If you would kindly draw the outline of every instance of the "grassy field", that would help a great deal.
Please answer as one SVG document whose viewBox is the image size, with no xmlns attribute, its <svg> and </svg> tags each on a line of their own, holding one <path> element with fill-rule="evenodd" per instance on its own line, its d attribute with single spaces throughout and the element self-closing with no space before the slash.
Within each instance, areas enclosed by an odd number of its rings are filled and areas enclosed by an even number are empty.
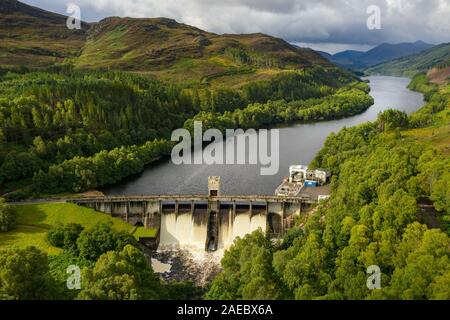
<svg viewBox="0 0 450 320">
<path fill-rule="evenodd" d="M 14 207 L 17 213 L 17 228 L 9 232 L 4 233 L 0 233 L 0 248 L 11 247 L 19 247 L 21 248 L 33 245 L 41 249 L 49 254 L 58 254 L 60 249 L 50 246 L 45 240 L 46 232 L 53 226 L 58 224 L 75 223 L 82 224 L 85 228 L 89 228 L 98 223 L 105 222 L 110 222 L 116 230 L 126 231 L 131 233 L 137 238 L 146 236 L 148 237 L 156 235 L 156 229 L 145 229 L 141 227 L 136 228 L 119 219 L 110 217 L 108 215 L 94 211 L 94 210 L 67 203 L 47 203 L 43 204 L 19 205 Z"/>
</svg>

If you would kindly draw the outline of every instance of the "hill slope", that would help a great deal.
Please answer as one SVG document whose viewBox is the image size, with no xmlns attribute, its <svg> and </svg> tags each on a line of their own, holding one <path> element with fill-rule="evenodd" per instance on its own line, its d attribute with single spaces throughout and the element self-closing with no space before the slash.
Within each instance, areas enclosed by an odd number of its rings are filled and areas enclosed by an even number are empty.
<svg viewBox="0 0 450 320">
<path fill-rule="evenodd" d="M 362 64 L 358 60 L 366 53 L 359 51 L 351 50 L 348 50 L 334 54 L 331 58 L 331 61 L 339 65 L 345 66 L 346 67 L 355 69 L 361 67 Z"/>
<path fill-rule="evenodd" d="M 378 46 L 370 50 L 364 54 L 361 58 L 361 60 L 365 65 L 370 66 L 383 62 L 399 58 L 408 55 L 424 51 L 433 47 L 434 45 L 426 43 L 422 41 L 418 41 L 414 43 L 407 43 L 391 44 L 385 43 Z"/>
<path fill-rule="evenodd" d="M 398 59 L 381 64 L 367 69 L 366 72 L 370 74 L 399 75 L 413 76 L 415 74 L 421 72 L 429 72 L 431 69 L 432 76 L 438 77 L 444 73 L 448 72 L 448 68 L 450 65 L 450 43 L 446 43 L 434 47 L 423 52 Z"/>
<path fill-rule="evenodd" d="M 69 30 L 66 26 L 66 17 L 24 4 L 15 0 L 1 0 L 0 5 L 0 66 L 27 66 L 31 67 L 46 66 L 62 61 L 66 58 L 74 57 L 78 55 L 85 41 L 87 24 L 82 23 L 82 30 Z"/>
<path fill-rule="evenodd" d="M 312 50 L 308 49 L 296 48 L 283 40 L 262 34 L 234 35 L 218 35 L 165 18 L 140 19 L 111 17 L 94 24 L 83 23 L 83 30 L 69 30 L 66 26 L 66 17 L 39 9 L 14 0 L 3 0 L 0 6 L 0 22 L 2 26 L 0 33 L 0 66 L 46 67 L 58 62 L 68 62 L 81 69 L 103 68 L 153 74 L 162 78 L 177 81 L 212 82 L 220 78 L 220 83 L 234 86 L 254 80 L 268 79 L 283 71 L 319 66 L 332 67 L 330 63 Z"/>
<path fill-rule="evenodd" d="M 94 25 L 90 31 L 88 39 L 81 55 L 74 63 L 79 68 L 101 67 L 146 72 L 176 80 L 203 80 L 210 77 L 245 75 L 246 78 L 265 78 L 281 70 L 302 68 L 314 65 L 331 66 L 327 61 L 311 50 L 295 48 L 283 40 L 262 34 L 234 35 L 216 35 L 166 18 L 138 19 L 113 17 L 105 19 Z"/>
</svg>

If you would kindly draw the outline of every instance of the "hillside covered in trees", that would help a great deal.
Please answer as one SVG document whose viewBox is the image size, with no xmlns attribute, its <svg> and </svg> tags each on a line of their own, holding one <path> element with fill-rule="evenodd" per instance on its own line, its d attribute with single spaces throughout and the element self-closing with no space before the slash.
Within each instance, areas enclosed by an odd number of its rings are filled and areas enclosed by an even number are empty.
<svg viewBox="0 0 450 320">
<path fill-rule="evenodd" d="M 172 130 L 189 125 L 188 119 L 204 120 L 207 124 L 210 117 L 218 128 L 258 128 L 281 122 L 304 121 L 331 119 L 362 112 L 372 104 L 367 85 L 338 69 L 318 67 L 294 71 L 286 71 L 269 80 L 248 83 L 239 89 L 208 87 L 193 87 L 189 85 L 170 83 L 140 75 L 114 71 L 79 71 L 67 66 L 51 68 L 44 71 L 14 71 L 6 69 L 0 72 L 0 181 L 3 191 L 9 192 L 25 187 L 25 192 L 77 192 L 114 183 L 129 175 L 142 171 L 145 165 L 169 153 L 172 145 L 169 140 Z M 23 196 L 22 192 L 10 194 L 12 199 Z"/>
<path fill-rule="evenodd" d="M 425 74 L 419 74 L 412 81 L 410 87 L 425 93 L 427 105 L 409 117 L 400 111 L 389 110 L 380 114 L 377 121 L 342 130 L 336 134 L 331 134 L 311 165 L 330 168 L 333 173 L 331 198 L 307 216 L 298 221 L 297 226 L 290 230 L 281 244 L 275 244 L 259 232 L 237 240 L 222 260 L 223 271 L 214 281 L 206 297 L 210 299 L 450 299 L 450 157 L 449 141 L 450 119 L 450 86 L 430 84 Z M 377 265 L 382 273 L 380 290 L 369 290 L 366 285 L 368 266 Z"/>
<path fill-rule="evenodd" d="M 280 39 L 262 34 L 236 35 L 217 35 L 165 18 L 150 19 L 108 18 L 96 23 L 82 23 L 82 30 L 68 30 L 65 25 L 65 17 L 30 6 L 15 0 L 6 0 L 0 6 L 0 19 L 8 32 L 0 34 L 3 40 L 0 48 L 0 192 L 12 200 L 40 194 L 83 191 L 113 183 L 143 170 L 144 166 L 168 154 L 171 148 L 170 135 L 173 130 L 185 126 L 189 129 L 192 119 L 201 120 L 221 128 L 260 128 L 283 122 L 324 120 L 353 115 L 363 111 L 372 104 L 367 85 L 349 73 L 332 65 L 312 50 L 297 48 Z"/>
</svg>

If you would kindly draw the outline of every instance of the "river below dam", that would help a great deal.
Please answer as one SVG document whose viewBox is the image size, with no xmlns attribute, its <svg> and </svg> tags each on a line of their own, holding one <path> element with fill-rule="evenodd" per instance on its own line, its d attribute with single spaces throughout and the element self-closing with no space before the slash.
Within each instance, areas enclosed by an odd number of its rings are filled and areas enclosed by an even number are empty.
<svg viewBox="0 0 450 320">
<path fill-rule="evenodd" d="M 382 76 L 372 76 L 367 78 L 370 82 L 371 95 L 374 99 L 374 104 L 366 112 L 352 117 L 308 124 L 299 124 L 280 128 L 279 169 L 277 174 L 269 176 L 260 175 L 260 165 L 175 165 L 169 160 L 150 166 L 142 173 L 115 185 L 102 190 L 106 195 L 149 195 L 172 194 L 207 194 L 207 176 L 221 176 L 221 193 L 233 195 L 244 194 L 273 195 L 276 188 L 288 174 L 289 166 L 296 164 L 309 164 L 320 149 L 328 135 L 333 132 L 337 132 L 344 127 L 348 127 L 375 120 L 379 112 L 390 108 L 404 111 L 409 114 L 417 110 L 424 105 L 423 95 L 406 88 L 410 80 L 406 78 Z"/>
</svg>

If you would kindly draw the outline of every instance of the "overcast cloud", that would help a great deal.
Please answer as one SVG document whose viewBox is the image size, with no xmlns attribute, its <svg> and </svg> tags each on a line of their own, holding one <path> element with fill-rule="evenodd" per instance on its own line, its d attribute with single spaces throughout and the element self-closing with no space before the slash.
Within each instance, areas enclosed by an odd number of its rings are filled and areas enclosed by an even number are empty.
<svg viewBox="0 0 450 320">
<path fill-rule="evenodd" d="M 395 43 L 422 40 L 435 44 L 450 41 L 450 0 L 71 0 L 66 2 L 59 0 L 24 0 L 24 2 L 64 14 L 67 3 L 71 2 L 80 6 L 82 10 L 82 19 L 88 21 L 97 21 L 108 16 L 153 17 L 166 17 L 216 33 L 244 33 L 261 32 L 283 38 L 289 42 L 306 43 L 313 47 L 317 46 L 328 47 L 330 52 L 343 47 L 367 48 L 385 42 Z M 366 26 L 368 16 L 366 12 L 368 5 L 378 5 L 381 10 L 381 30 L 368 30 Z"/>
</svg>

